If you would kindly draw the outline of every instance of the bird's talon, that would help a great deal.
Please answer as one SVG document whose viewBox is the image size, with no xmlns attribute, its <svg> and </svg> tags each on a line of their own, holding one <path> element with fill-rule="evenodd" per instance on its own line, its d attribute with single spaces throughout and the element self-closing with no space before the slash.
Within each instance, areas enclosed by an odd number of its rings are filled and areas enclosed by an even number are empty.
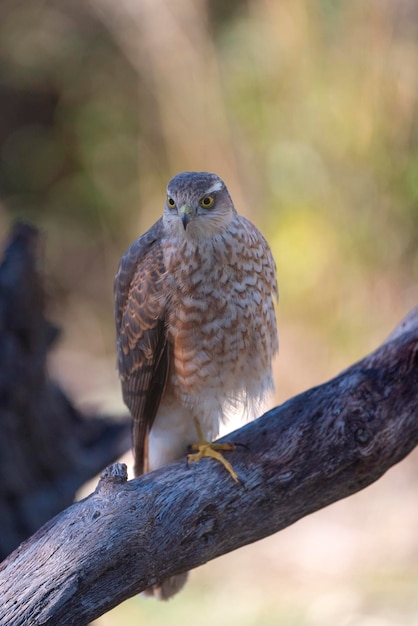
<svg viewBox="0 0 418 626">
<path fill-rule="evenodd" d="M 221 451 L 231 451 L 235 449 L 235 445 L 227 442 L 223 443 L 212 443 L 206 440 L 203 434 L 199 421 L 195 418 L 194 420 L 197 432 L 199 443 L 193 444 L 189 448 L 194 452 L 188 455 L 188 463 L 199 462 L 202 458 L 207 457 L 212 458 L 220 462 L 231 475 L 235 482 L 240 482 L 237 474 L 230 463 L 225 458 L 221 453 Z"/>
<path fill-rule="evenodd" d="M 200 461 L 204 457 L 212 458 L 220 462 L 231 475 L 235 482 L 240 482 L 237 474 L 234 470 L 230 462 L 226 460 L 224 456 L 218 451 L 219 449 L 215 449 L 213 444 L 208 443 L 206 444 L 194 444 L 191 448 L 197 452 L 188 455 L 188 463 L 192 463 Z M 222 448 L 220 449 L 233 450 L 235 446 L 231 444 L 227 444 L 228 448 Z M 223 446 L 224 444 L 214 444 L 218 446 Z"/>
<path fill-rule="evenodd" d="M 202 448 L 209 447 L 215 451 L 232 451 L 236 449 L 236 445 L 229 443 L 211 443 L 206 441 L 203 443 L 199 443 L 193 444 L 189 447 L 191 451 L 196 452 L 200 452 Z M 203 458 L 203 456 L 212 456 L 203 453 L 200 458 Z"/>
</svg>

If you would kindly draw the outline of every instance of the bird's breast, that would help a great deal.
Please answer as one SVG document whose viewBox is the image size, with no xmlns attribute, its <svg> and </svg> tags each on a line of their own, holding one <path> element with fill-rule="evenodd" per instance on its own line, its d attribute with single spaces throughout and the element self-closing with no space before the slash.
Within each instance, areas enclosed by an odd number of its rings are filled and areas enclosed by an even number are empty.
<svg viewBox="0 0 418 626">
<path fill-rule="evenodd" d="M 218 246 L 192 246 L 170 252 L 167 256 L 167 290 L 169 297 L 167 329 L 171 352 L 169 383 L 173 392 L 183 398 L 200 396 L 205 393 L 218 393 L 221 405 L 227 397 L 237 398 L 247 386 L 254 387 L 254 395 L 262 395 L 261 387 L 271 385 L 271 359 L 275 349 L 275 318 L 271 285 L 267 285 L 263 270 L 263 263 L 257 250 L 252 254 L 247 250 L 237 254 L 237 242 L 221 241 Z"/>
</svg>

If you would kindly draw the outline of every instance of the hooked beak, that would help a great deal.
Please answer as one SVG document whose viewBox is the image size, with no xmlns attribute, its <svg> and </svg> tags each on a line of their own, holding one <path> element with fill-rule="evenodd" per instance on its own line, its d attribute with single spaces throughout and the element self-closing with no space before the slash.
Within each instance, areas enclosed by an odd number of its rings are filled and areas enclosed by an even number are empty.
<svg viewBox="0 0 418 626">
<path fill-rule="evenodd" d="M 184 204 L 178 211 L 179 217 L 180 217 L 183 224 L 184 230 L 186 230 L 187 226 L 191 220 L 192 218 L 192 213 L 193 213 L 192 209 L 189 204 Z"/>
</svg>

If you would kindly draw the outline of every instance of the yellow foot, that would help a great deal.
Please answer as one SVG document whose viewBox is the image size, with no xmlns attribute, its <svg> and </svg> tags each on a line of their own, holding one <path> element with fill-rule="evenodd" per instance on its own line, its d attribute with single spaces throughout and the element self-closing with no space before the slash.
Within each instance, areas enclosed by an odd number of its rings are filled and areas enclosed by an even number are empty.
<svg viewBox="0 0 418 626">
<path fill-rule="evenodd" d="M 195 418 L 194 420 L 198 436 L 199 443 L 191 445 L 191 449 L 196 452 L 188 455 L 188 463 L 199 462 L 202 458 L 207 457 L 215 459 L 221 463 L 231 475 L 235 482 L 239 482 L 239 479 L 231 464 L 225 458 L 221 453 L 221 451 L 231 451 L 235 449 L 235 445 L 228 443 L 212 443 L 206 440 L 203 434 L 199 421 Z"/>
</svg>

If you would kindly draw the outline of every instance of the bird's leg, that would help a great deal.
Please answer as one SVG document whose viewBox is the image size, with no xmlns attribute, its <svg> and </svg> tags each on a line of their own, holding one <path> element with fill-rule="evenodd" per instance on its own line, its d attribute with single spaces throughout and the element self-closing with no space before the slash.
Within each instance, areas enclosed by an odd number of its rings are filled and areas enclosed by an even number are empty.
<svg viewBox="0 0 418 626">
<path fill-rule="evenodd" d="M 232 451 L 237 447 L 233 444 L 227 443 L 212 443 L 206 440 L 203 434 L 201 426 L 198 419 L 194 417 L 194 421 L 198 437 L 198 443 L 190 445 L 191 450 L 196 452 L 188 455 L 188 462 L 190 463 L 199 461 L 205 457 L 209 457 L 221 462 L 237 483 L 239 479 L 231 464 L 225 458 L 221 453 L 221 451 Z"/>
</svg>

